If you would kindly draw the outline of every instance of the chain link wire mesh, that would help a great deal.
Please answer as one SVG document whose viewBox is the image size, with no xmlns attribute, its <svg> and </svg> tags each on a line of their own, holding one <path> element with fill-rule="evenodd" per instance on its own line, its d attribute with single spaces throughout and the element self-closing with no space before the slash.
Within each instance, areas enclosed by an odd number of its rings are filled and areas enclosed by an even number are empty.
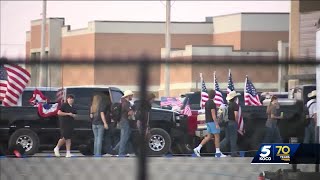
<svg viewBox="0 0 320 180">
<path fill-rule="evenodd" d="M 77 150 L 74 157 L 69 159 L 65 158 L 53 158 L 53 152 L 40 152 L 32 156 L 27 156 L 23 158 L 9 158 L 15 156 L 7 156 L 0 159 L 1 172 L 0 176 L 1 180 L 39 179 L 89 179 L 93 180 L 108 179 L 134 179 L 145 180 L 179 179 L 183 180 L 192 179 L 256 179 L 261 171 L 275 171 L 281 168 L 290 169 L 291 165 L 251 165 L 252 156 L 257 152 L 257 145 L 261 143 L 265 121 L 261 121 L 262 112 L 253 107 L 251 113 L 245 114 L 244 118 L 248 134 L 238 139 L 244 144 L 238 151 L 244 152 L 246 157 L 228 158 L 214 158 L 214 146 L 212 141 L 201 155 L 209 157 L 196 158 L 191 150 L 202 140 L 193 135 L 188 136 L 183 147 L 176 144 L 176 137 L 171 137 L 172 144 L 168 153 L 161 155 L 148 154 L 148 147 L 150 140 L 139 136 L 139 141 L 133 146 L 140 146 L 141 153 L 130 157 L 101 157 L 83 156 Z M 33 60 L 29 61 L 19 60 L 1 60 L 1 64 L 8 63 L 25 63 L 27 69 L 31 70 L 31 77 L 41 65 L 48 66 L 47 71 L 50 77 L 47 81 L 47 86 L 63 87 L 68 86 L 78 86 L 90 84 L 113 86 L 120 84 L 128 89 L 134 85 L 138 86 L 136 96 L 144 103 L 148 92 L 154 92 L 159 96 L 160 92 L 151 87 L 162 82 L 162 77 L 161 67 L 166 61 L 145 57 L 140 58 L 122 59 L 51 59 L 44 61 Z M 250 77 L 261 78 L 269 82 L 268 77 L 277 74 L 278 65 L 287 66 L 302 65 L 311 68 L 317 65 L 316 61 L 304 60 L 298 60 L 278 61 L 278 59 L 263 58 L 257 59 L 248 59 L 240 57 L 237 58 L 205 58 L 179 59 L 170 61 L 172 81 L 180 82 L 176 77 L 190 75 L 190 81 L 197 83 L 196 87 L 188 90 L 199 91 L 201 86 L 196 76 L 203 71 L 208 72 L 218 71 L 218 80 L 226 82 L 227 71 L 230 67 L 237 72 L 234 78 L 236 82 L 243 81 L 245 75 L 249 73 Z M 288 142 L 290 137 L 299 137 L 299 142 L 303 142 L 304 129 L 302 119 L 302 109 L 289 107 L 286 111 L 291 113 L 287 123 L 280 125 L 281 133 L 287 135 L 285 141 Z M 299 165 L 299 170 L 310 172 L 314 170 L 314 165 Z M 212 75 L 207 73 L 204 77 L 208 83 L 212 82 Z M 36 87 L 40 77 L 36 77 L 30 82 Z M 178 91 L 173 88 L 174 94 L 185 93 L 185 89 Z M 165 125 L 157 126 L 169 132 L 170 128 Z M 142 127 L 146 130 L 146 119 L 142 119 Z M 191 67 L 187 74 L 182 67 Z M 256 133 L 251 133 L 250 128 L 256 128 Z M 52 138 L 52 142 L 54 146 L 57 139 Z M 266 90 L 275 88 L 264 87 Z M 181 148 L 188 149 L 184 152 Z M 209 90 L 214 86 L 208 86 Z M 223 152 L 229 153 L 228 149 Z M 144 114 L 146 109 L 142 109 Z"/>
</svg>

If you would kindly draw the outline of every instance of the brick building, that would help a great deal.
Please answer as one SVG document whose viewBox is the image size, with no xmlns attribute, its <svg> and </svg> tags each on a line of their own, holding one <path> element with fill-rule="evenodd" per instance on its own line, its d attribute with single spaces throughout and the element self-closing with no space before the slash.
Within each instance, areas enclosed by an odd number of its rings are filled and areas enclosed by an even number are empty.
<svg viewBox="0 0 320 180">
<path fill-rule="evenodd" d="M 290 58 L 297 59 L 315 59 L 316 55 L 316 38 L 317 24 L 320 23 L 320 1 L 304 0 L 291 0 L 290 23 L 290 39 L 289 43 L 290 51 Z M 289 74 L 283 79 L 289 81 L 289 88 L 301 84 L 316 83 L 315 66 L 301 66 L 303 65 L 295 66 L 289 66 Z"/>
<path fill-rule="evenodd" d="M 229 56 L 233 57 L 238 56 L 252 58 L 258 58 L 265 56 L 272 58 L 277 58 L 286 54 L 285 46 L 289 39 L 289 13 L 238 13 L 223 16 L 209 17 L 203 22 L 172 22 L 171 30 L 172 58 L 219 57 Z M 165 22 L 109 21 L 93 21 L 88 23 L 88 27 L 81 29 L 72 30 L 70 26 L 64 25 L 64 18 L 47 18 L 46 35 L 47 50 L 48 57 L 69 58 L 88 58 L 92 61 L 96 58 L 109 58 L 116 57 L 125 58 L 146 55 L 150 57 L 159 58 L 163 57 L 163 49 L 165 45 Z M 240 90 L 243 86 L 245 75 L 249 75 L 258 90 L 278 90 L 279 78 L 283 72 L 276 66 L 266 68 L 262 66 L 258 73 L 256 65 L 244 68 L 226 65 L 220 68 L 212 68 L 193 65 L 171 66 L 171 95 L 176 95 L 182 92 L 198 89 L 199 75 L 200 71 L 207 82 L 212 82 L 212 72 L 216 71 L 222 88 L 226 88 L 227 76 L 227 69 L 231 68 L 234 77 L 235 87 Z M 138 69 L 134 66 L 118 66 L 96 65 L 63 66 L 51 65 L 48 69 L 48 85 L 52 86 L 85 85 L 111 85 L 126 89 L 138 90 L 137 81 Z M 41 20 L 33 20 L 31 24 L 31 30 L 26 33 L 26 51 L 27 59 L 32 60 L 40 57 L 40 50 Z M 152 66 L 149 90 L 164 95 L 164 66 Z M 34 66 L 30 67 L 32 78 L 31 85 L 36 86 L 38 79 L 39 67 Z M 209 83 L 208 88 L 213 87 Z"/>
</svg>

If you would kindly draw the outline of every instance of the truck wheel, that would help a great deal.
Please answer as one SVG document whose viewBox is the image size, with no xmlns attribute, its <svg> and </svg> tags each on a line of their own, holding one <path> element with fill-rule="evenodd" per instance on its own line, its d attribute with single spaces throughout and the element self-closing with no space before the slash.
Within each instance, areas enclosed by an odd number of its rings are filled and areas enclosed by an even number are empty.
<svg viewBox="0 0 320 180">
<path fill-rule="evenodd" d="M 25 149 L 25 154 L 28 155 L 33 155 L 38 152 L 40 141 L 37 134 L 33 131 L 32 130 L 23 128 L 16 131 L 10 136 L 9 143 L 9 148 L 19 144 Z"/>
<path fill-rule="evenodd" d="M 164 155 L 169 152 L 171 145 L 171 140 L 170 135 L 164 130 L 159 128 L 155 128 L 150 130 L 150 134 L 147 142 L 148 144 L 148 150 L 150 155 L 154 155 L 158 156 L 160 155 Z"/>
</svg>

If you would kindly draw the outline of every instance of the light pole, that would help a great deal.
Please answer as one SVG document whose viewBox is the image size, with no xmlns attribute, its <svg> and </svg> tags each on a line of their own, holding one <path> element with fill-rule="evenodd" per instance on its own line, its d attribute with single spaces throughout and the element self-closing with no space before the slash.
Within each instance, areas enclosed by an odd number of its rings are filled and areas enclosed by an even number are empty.
<svg viewBox="0 0 320 180">
<path fill-rule="evenodd" d="M 166 0 L 166 26 L 165 43 L 165 50 L 166 48 L 165 55 L 166 60 L 165 67 L 165 73 L 164 71 L 165 77 L 165 96 L 170 96 L 170 73 L 169 62 L 170 58 L 171 40 L 170 28 L 171 18 L 171 2 L 170 0 Z"/>
<path fill-rule="evenodd" d="M 40 54 L 41 62 L 45 61 L 46 51 L 45 52 L 46 44 L 46 38 L 45 40 L 46 32 L 46 12 L 47 0 L 43 0 L 42 18 L 41 33 L 41 50 Z M 48 66 L 46 66 L 41 63 L 40 62 L 39 77 L 39 86 L 46 86 L 47 82 L 46 78 L 47 76 L 46 70 L 44 69 Z"/>
<path fill-rule="evenodd" d="M 320 112 L 319 114 L 320 106 L 320 63 L 319 65 L 320 61 L 320 24 L 318 24 L 316 36 L 316 62 L 318 63 L 316 66 L 316 90 L 317 94 L 316 96 L 317 112 L 317 116 L 316 133 L 316 137 L 317 143 L 319 143 L 320 145 Z M 316 172 L 319 172 L 319 164 L 317 164 L 316 167 Z M 320 18 L 319 21 L 320 23 Z M 320 158 L 319 156 L 318 158 Z"/>
</svg>

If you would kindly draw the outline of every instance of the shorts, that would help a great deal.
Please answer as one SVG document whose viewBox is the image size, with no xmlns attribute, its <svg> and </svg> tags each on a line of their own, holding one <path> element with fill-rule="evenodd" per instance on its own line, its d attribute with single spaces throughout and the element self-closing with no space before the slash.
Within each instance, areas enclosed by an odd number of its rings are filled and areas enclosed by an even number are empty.
<svg viewBox="0 0 320 180">
<path fill-rule="evenodd" d="M 73 122 L 69 120 L 60 120 L 60 130 L 61 138 L 67 139 L 71 139 L 73 132 Z"/>
<path fill-rule="evenodd" d="M 207 127 L 207 129 L 208 133 L 213 134 L 220 134 L 220 127 L 218 130 L 216 127 L 215 122 L 208 122 L 210 123 L 206 123 Z"/>
</svg>

